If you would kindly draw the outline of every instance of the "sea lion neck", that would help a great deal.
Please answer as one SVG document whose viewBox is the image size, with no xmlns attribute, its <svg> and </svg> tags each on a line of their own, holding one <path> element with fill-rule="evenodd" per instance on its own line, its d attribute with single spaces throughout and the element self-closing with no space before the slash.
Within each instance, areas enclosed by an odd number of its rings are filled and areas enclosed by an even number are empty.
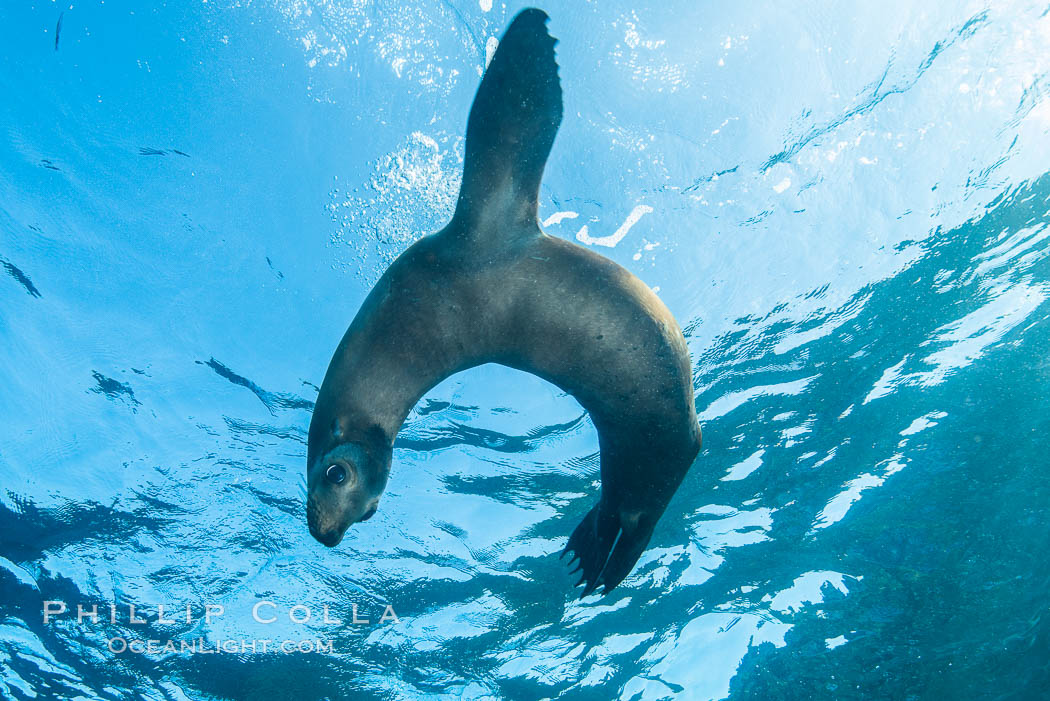
<svg viewBox="0 0 1050 701">
<path fill-rule="evenodd" d="M 355 397 L 375 396 L 370 390 L 363 374 L 340 372 L 341 368 L 334 368 L 337 372 L 334 379 L 340 386 L 339 392 L 321 393 L 311 421 L 309 431 L 308 461 L 311 465 L 315 459 L 343 443 L 358 443 L 371 452 L 389 451 L 400 427 L 396 412 L 383 411 L 382 405 L 369 405 L 355 400 Z M 333 401 L 319 401 L 323 397 L 337 400 Z M 328 371 L 331 377 L 333 368 Z"/>
</svg>

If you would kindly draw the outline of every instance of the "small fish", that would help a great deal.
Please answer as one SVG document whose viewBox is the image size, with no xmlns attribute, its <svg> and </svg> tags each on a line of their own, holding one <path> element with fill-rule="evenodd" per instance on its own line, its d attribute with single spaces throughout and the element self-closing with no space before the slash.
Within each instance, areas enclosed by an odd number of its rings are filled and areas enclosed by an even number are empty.
<svg viewBox="0 0 1050 701">
<path fill-rule="evenodd" d="M 12 263 L 0 256 L 0 266 L 13 278 L 22 285 L 29 294 L 34 297 L 40 298 L 41 294 L 24 272 Z"/>
<path fill-rule="evenodd" d="M 284 274 L 276 268 L 270 258 L 267 256 L 265 258 L 267 263 L 270 268 L 276 275 L 279 279 L 284 280 Z"/>
<path fill-rule="evenodd" d="M 57 53 L 59 46 L 60 34 L 61 32 L 64 14 L 64 11 L 60 13 L 60 14 L 56 24 L 54 48 Z"/>
</svg>

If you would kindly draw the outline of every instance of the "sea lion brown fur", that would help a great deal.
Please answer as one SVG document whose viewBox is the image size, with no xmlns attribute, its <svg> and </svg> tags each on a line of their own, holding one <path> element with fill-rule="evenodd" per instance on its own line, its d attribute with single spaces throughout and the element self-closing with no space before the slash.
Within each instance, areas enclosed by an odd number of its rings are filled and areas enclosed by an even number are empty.
<svg viewBox="0 0 1050 701">
<path fill-rule="evenodd" d="M 668 309 L 646 285 L 621 266 L 581 246 L 544 234 L 537 221 L 537 200 L 542 173 L 562 117 L 562 102 L 552 39 L 546 31 L 547 14 L 533 8 L 520 13 L 510 25 L 480 85 L 468 122 L 463 182 L 455 214 L 446 228 L 415 243 L 390 266 L 366 299 L 335 352 L 319 393 L 308 436 L 308 519 L 311 532 L 320 542 L 334 547 L 350 524 L 372 517 L 388 479 L 394 439 L 411 408 L 429 390 L 450 375 L 484 363 L 497 363 L 535 374 L 572 394 L 589 413 L 600 438 L 601 498 L 573 532 L 564 550 L 578 558 L 586 595 L 602 585 L 606 594 L 628 574 L 649 542 L 654 526 L 700 450 L 701 436 L 694 405 L 689 356 L 684 337 Z"/>
</svg>

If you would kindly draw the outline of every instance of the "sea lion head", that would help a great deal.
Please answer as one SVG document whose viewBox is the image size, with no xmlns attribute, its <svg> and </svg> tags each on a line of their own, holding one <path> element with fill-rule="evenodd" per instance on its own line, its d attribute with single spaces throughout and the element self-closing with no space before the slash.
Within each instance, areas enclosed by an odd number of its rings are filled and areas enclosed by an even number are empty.
<svg viewBox="0 0 1050 701">
<path fill-rule="evenodd" d="M 379 500 L 388 480 L 391 460 L 391 449 L 379 441 L 365 439 L 360 441 L 348 440 L 334 443 L 309 462 L 307 472 L 307 516 L 310 532 L 322 544 L 332 548 L 339 543 L 351 524 L 367 520 L 375 514 Z"/>
</svg>

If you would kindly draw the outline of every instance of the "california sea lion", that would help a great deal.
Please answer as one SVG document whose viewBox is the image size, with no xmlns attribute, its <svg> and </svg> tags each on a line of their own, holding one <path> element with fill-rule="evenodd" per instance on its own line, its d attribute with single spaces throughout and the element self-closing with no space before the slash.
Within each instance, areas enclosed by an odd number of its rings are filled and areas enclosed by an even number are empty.
<svg viewBox="0 0 1050 701">
<path fill-rule="evenodd" d="M 497 363 L 532 373 L 571 393 L 589 413 L 600 439 L 602 485 L 599 502 L 574 530 L 563 553 L 572 552 L 585 582 L 584 596 L 602 585 L 606 594 L 629 573 L 649 541 L 655 525 L 700 449 L 701 435 L 694 406 L 688 350 L 681 331 L 665 305 L 645 284 L 619 265 L 581 246 L 544 234 L 537 221 L 537 199 L 542 173 L 563 114 L 553 39 L 546 31 L 547 14 L 530 8 L 520 13 L 507 30 L 478 89 L 469 117 L 462 186 L 454 216 L 444 229 L 415 243 L 394 261 L 367 297 L 336 350 L 320 390 L 309 431 L 307 515 L 311 534 L 327 546 L 337 545 L 349 525 L 372 517 L 388 480 L 394 439 L 409 411 L 426 392 L 452 374 L 485 363 Z"/>
</svg>

